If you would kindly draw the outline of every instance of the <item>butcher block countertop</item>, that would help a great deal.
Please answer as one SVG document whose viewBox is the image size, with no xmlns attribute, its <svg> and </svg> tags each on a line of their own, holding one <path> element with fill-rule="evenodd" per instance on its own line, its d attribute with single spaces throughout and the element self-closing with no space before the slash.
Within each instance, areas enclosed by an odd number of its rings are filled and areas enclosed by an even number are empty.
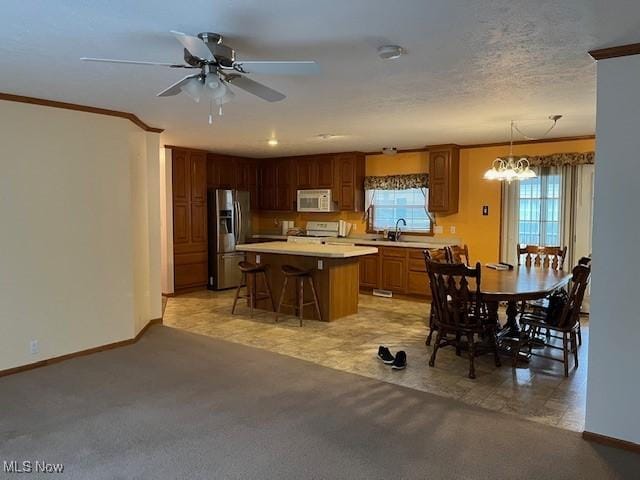
<svg viewBox="0 0 640 480">
<path fill-rule="evenodd" d="M 237 251 L 253 252 L 258 253 L 273 254 L 292 255 L 325 258 L 348 258 L 378 253 L 377 247 L 344 245 L 283 242 L 273 241 L 275 242 L 269 242 L 246 244 L 236 246 Z"/>
</svg>

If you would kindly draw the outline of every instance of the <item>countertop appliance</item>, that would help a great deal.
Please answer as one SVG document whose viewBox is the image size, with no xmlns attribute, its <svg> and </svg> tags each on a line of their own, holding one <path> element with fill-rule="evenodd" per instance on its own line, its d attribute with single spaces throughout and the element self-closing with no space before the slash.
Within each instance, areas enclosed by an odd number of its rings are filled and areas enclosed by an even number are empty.
<svg viewBox="0 0 640 480">
<path fill-rule="evenodd" d="M 297 190 L 297 212 L 331 212 L 335 210 L 330 189 L 317 189 L 313 190 Z"/>
<path fill-rule="evenodd" d="M 245 258 L 245 253 L 236 251 L 236 245 L 247 243 L 251 237 L 250 192 L 233 190 L 211 189 L 208 193 L 208 239 L 209 247 L 208 252 L 209 274 L 208 289 L 218 290 L 236 287 L 242 283 L 242 274 L 237 264 Z"/>
</svg>

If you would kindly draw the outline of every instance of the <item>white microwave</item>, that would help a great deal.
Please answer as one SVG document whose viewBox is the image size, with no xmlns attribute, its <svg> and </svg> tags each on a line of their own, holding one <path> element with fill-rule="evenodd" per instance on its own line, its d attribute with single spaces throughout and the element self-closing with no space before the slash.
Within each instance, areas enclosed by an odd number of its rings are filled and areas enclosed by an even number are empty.
<svg viewBox="0 0 640 480">
<path fill-rule="evenodd" d="M 297 190 L 297 212 L 329 212 L 334 211 L 333 206 L 330 189 L 319 189 L 315 190 Z"/>
</svg>

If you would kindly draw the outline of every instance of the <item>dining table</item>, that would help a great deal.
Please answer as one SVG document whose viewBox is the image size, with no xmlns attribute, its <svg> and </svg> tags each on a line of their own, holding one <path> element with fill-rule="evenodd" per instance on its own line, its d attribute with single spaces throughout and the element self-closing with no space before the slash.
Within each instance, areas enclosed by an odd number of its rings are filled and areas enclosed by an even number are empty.
<svg viewBox="0 0 640 480">
<path fill-rule="evenodd" d="M 497 270 L 484 266 L 481 273 L 480 290 L 484 301 L 487 306 L 488 319 L 500 326 L 498 313 L 500 302 L 506 302 L 506 324 L 498 331 L 499 340 L 517 339 L 521 336 L 517 317 L 520 310 L 518 306 L 524 301 L 529 301 L 543 299 L 556 290 L 567 285 L 573 276 L 570 271 L 530 266 L 516 266 L 509 270 Z"/>
</svg>

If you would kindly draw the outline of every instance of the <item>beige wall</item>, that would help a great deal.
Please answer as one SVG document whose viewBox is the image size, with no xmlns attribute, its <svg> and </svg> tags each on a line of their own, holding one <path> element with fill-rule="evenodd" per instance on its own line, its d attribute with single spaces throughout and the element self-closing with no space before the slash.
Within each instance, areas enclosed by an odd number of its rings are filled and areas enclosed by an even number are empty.
<svg viewBox="0 0 640 480">
<path fill-rule="evenodd" d="M 0 370 L 131 338 L 152 318 L 159 317 L 161 308 L 159 273 L 159 199 L 155 198 L 159 184 L 157 134 L 145 133 L 125 119 L 39 106 L 0 101 L 0 169 L 0 312 Z M 39 340 L 39 354 L 30 354 L 30 340 Z"/>
</svg>

